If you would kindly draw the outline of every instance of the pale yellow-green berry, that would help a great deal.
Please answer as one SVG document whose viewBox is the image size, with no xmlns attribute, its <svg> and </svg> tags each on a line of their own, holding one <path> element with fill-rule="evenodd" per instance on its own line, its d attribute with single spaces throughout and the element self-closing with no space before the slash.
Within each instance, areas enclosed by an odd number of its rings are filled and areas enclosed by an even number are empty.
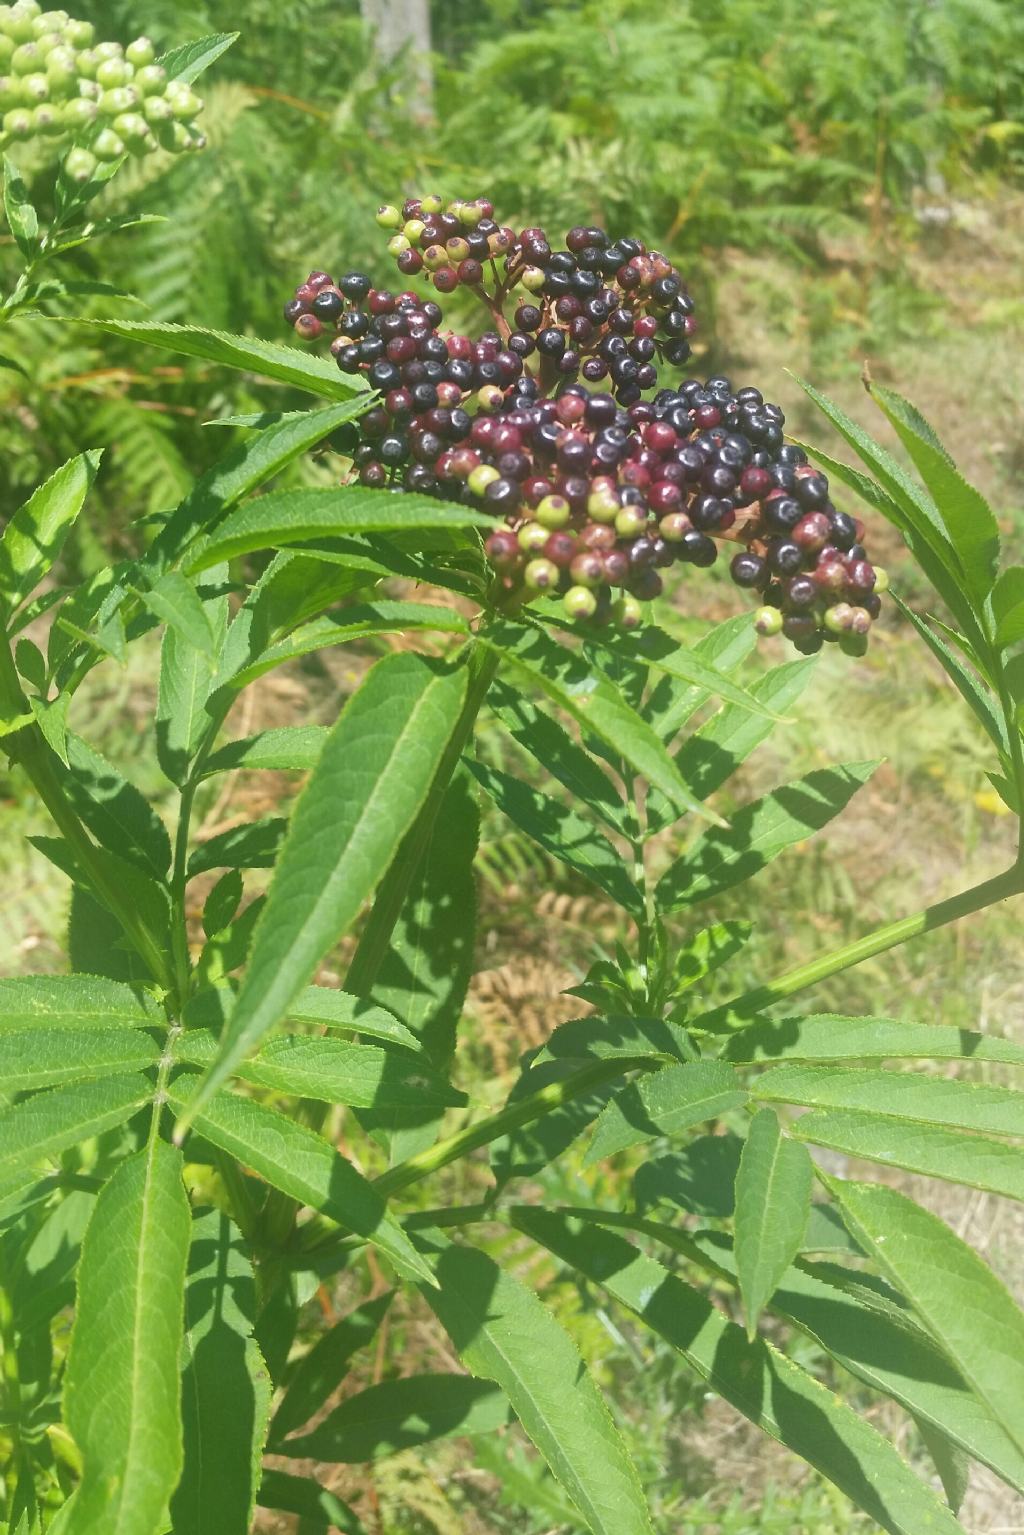
<svg viewBox="0 0 1024 1535">
<path fill-rule="evenodd" d="M 97 120 L 98 112 L 98 107 L 95 101 L 80 97 L 66 103 L 63 108 L 63 115 L 66 126 L 70 132 L 75 133 L 88 127 Z"/>
<path fill-rule="evenodd" d="M 91 79 L 84 79 L 80 77 L 78 81 L 78 96 L 98 103 L 103 93 L 95 81 Z"/>
<path fill-rule="evenodd" d="M 35 19 L 33 24 L 36 35 L 41 37 L 46 35 L 63 33 L 70 20 L 67 12 L 62 10 L 54 10 L 40 13 Z"/>
<path fill-rule="evenodd" d="M 123 86 L 104 91 L 99 100 L 99 109 L 102 116 L 113 117 L 123 112 L 134 111 L 141 102 L 137 92 L 130 86 Z"/>
<path fill-rule="evenodd" d="M 95 74 L 100 61 L 92 48 L 87 48 L 78 52 L 76 56 L 76 67 L 80 79 L 95 79 Z"/>
<path fill-rule="evenodd" d="M 123 60 L 124 52 L 122 44 L 111 41 L 105 41 L 94 45 L 93 52 L 98 63 L 108 60 Z"/>
<path fill-rule="evenodd" d="M 144 116 L 137 112 L 126 112 L 115 117 L 111 125 L 115 133 L 125 140 L 131 149 L 140 141 L 144 141 L 149 135 L 149 126 Z"/>
<path fill-rule="evenodd" d="M 132 71 L 122 58 L 104 58 L 98 64 L 95 75 L 96 82 L 105 90 L 126 86 L 132 77 Z"/>
<path fill-rule="evenodd" d="M 128 45 L 125 51 L 125 59 L 136 68 L 152 65 L 156 56 L 154 45 L 149 38 L 143 36 L 136 39 Z"/>
<path fill-rule="evenodd" d="M 63 96 L 71 93 L 77 85 L 77 72 L 75 66 L 75 55 L 71 50 L 55 49 L 48 57 L 46 63 L 46 74 L 54 94 Z"/>
<path fill-rule="evenodd" d="M 173 112 L 170 105 L 163 96 L 149 96 L 142 102 L 141 110 L 148 123 L 155 126 L 173 121 Z"/>
<path fill-rule="evenodd" d="M 196 116 L 203 106 L 200 100 L 187 84 L 175 81 L 168 85 L 165 94 L 172 108 L 175 117 L 180 121 L 189 121 Z"/>
<path fill-rule="evenodd" d="M 68 178 L 80 184 L 84 184 L 91 181 L 96 172 L 98 163 L 95 156 L 89 151 L 81 147 L 74 147 L 68 153 L 64 161 L 64 172 Z"/>
<path fill-rule="evenodd" d="M 63 31 L 63 35 L 66 45 L 78 49 L 90 48 L 93 42 L 95 33 L 91 23 L 71 17 Z"/>
<path fill-rule="evenodd" d="M 3 117 L 3 130 L 5 135 L 15 139 L 26 139 L 31 135 L 33 126 L 31 112 L 24 108 L 18 107 L 5 113 Z"/>
<path fill-rule="evenodd" d="M 124 143 L 112 128 L 104 128 L 97 136 L 90 147 L 98 160 L 108 162 L 117 159 L 126 152 Z"/>
<path fill-rule="evenodd" d="M 8 70 L 10 66 L 10 61 L 14 51 L 15 45 L 12 39 L 7 36 L 5 32 L 0 31 L 0 68 Z"/>
<path fill-rule="evenodd" d="M 44 137 L 57 137 L 65 131 L 62 110 L 57 104 L 45 103 L 33 109 L 33 131 Z"/>
<path fill-rule="evenodd" d="M 38 45 L 34 40 L 20 45 L 14 51 L 11 61 L 11 69 L 16 75 L 26 76 L 37 72 L 43 67 L 44 57 Z"/>
<path fill-rule="evenodd" d="M 50 84 L 46 75 L 39 73 L 22 76 L 20 82 L 22 98 L 26 104 L 38 105 L 49 100 L 51 95 Z"/>
<path fill-rule="evenodd" d="M 162 66 L 155 64 L 149 64 L 136 70 L 132 83 L 134 87 L 147 97 L 162 93 L 166 90 L 167 80 L 166 70 Z"/>
</svg>

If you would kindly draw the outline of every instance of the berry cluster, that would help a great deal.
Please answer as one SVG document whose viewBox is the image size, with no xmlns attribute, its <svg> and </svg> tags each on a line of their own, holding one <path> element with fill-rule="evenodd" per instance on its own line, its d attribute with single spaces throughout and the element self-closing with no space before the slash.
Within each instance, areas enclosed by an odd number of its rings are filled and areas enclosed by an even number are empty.
<svg viewBox="0 0 1024 1535">
<path fill-rule="evenodd" d="M 74 143 L 65 160 L 66 173 L 81 183 L 91 180 L 99 162 L 114 161 L 127 151 L 140 156 L 162 148 L 175 152 L 203 147 L 205 140 L 193 123 L 203 104 L 188 84 L 168 80 L 149 39 L 140 37 L 125 47 L 115 41 L 94 44 L 93 26 L 58 10 L 43 12 L 35 0 L 18 0 L 12 5 L 0 5 L 0 83 L 1 145 L 32 139 Z"/>
<path fill-rule="evenodd" d="M 432 196 L 381 209 L 377 221 L 393 233 L 388 247 L 405 276 L 428 274 L 438 295 L 464 285 L 487 307 L 490 327 L 476 338 L 441 329 L 444 313 L 434 298 L 375 287 L 364 273 L 311 273 L 285 308 L 285 319 L 308 341 L 331 333 L 331 350 L 343 372 L 363 375 L 380 396 L 352 430 L 352 475 L 365 485 L 484 505 L 500 524 L 485 541 L 498 601 L 511 605 L 544 594 L 559 595 L 570 618 L 634 628 L 642 621 L 642 603 L 661 594 L 664 570 L 677 563 L 707 567 L 717 561 L 720 539 L 739 547 L 729 566 L 734 582 L 761 595 L 756 627 L 763 634 L 783 633 L 807 653 L 834 639 L 853 653 L 862 650 L 887 580 L 866 558 L 860 523 L 831 504 L 827 479 L 783 436 L 784 413 L 752 387 L 737 389 L 723 376 L 656 389 L 659 363 L 677 366 L 688 358 L 693 306 L 674 267 L 636 240 L 611 240 L 602 229 L 575 227 L 555 251 L 541 229 L 512 230 L 497 224 L 487 200 L 449 202 Z"/>
</svg>

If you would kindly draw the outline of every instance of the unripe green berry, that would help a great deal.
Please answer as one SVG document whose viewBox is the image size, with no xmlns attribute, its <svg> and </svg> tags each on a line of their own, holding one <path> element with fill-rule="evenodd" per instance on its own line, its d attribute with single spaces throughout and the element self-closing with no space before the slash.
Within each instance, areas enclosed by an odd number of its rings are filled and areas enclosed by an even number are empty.
<svg viewBox="0 0 1024 1535">
<path fill-rule="evenodd" d="M 48 57 L 46 63 L 46 75 L 55 94 L 65 95 L 70 94 L 77 85 L 77 73 L 75 65 L 75 56 L 71 50 L 56 48 Z"/>
<path fill-rule="evenodd" d="M 423 220 L 417 217 L 412 217 L 404 222 L 401 231 L 412 244 L 418 243 L 425 230 L 426 226 Z"/>
<path fill-rule="evenodd" d="M 15 77 L 5 75 L 0 77 L 0 111 L 9 111 L 23 104 L 20 80 Z"/>
<path fill-rule="evenodd" d="M 71 18 L 63 30 L 63 34 L 66 45 L 76 49 L 85 49 L 90 48 L 93 42 L 95 33 L 93 24 L 76 18 Z"/>
<path fill-rule="evenodd" d="M 45 65 L 45 55 L 41 52 L 37 42 L 33 40 L 16 47 L 11 58 L 11 69 L 14 74 L 24 76 L 39 72 Z"/>
<path fill-rule="evenodd" d="M 133 112 L 139 104 L 138 94 L 130 85 L 104 90 L 99 99 L 99 110 L 101 115 L 112 118 L 127 112 Z"/>
<path fill-rule="evenodd" d="M 621 509 L 621 505 L 617 497 L 610 487 L 592 491 L 588 498 L 587 509 L 589 515 L 593 521 L 604 524 L 611 524 L 615 521 Z"/>
<path fill-rule="evenodd" d="M 97 170 L 97 160 L 91 152 L 81 147 L 74 147 L 68 153 L 64 161 L 64 173 L 71 180 L 79 184 L 85 184 L 92 180 Z"/>
<path fill-rule="evenodd" d="M 20 83 L 22 98 L 25 102 L 37 105 L 49 101 L 51 92 L 49 82 L 45 74 L 37 73 L 22 77 Z"/>
<path fill-rule="evenodd" d="M 523 573 L 524 583 L 533 590 L 542 591 L 550 590 L 557 585 L 559 578 L 559 569 L 550 559 L 539 557 L 528 562 Z"/>
<path fill-rule="evenodd" d="M 625 630 L 633 630 L 639 627 L 643 621 L 643 606 L 633 595 L 625 594 L 615 603 L 612 611 L 614 620 L 618 627 Z"/>
<path fill-rule="evenodd" d="M 483 216 L 483 209 L 474 201 L 464 201 L 452 206 L 453 210 L 465 227 L 471 229 L 475 228 Z"/>
<path fill-rule="evenodd" d="M 33 24 L 36 37 L 63 33 L 70 21 L 68 13 L 62 10 L 54 10 L 40 13 L 35 19 Z"/>
<path fill-rule="evenodd" d="M 436 194 L 430 194 L 420 200 L 421 212 L 430 215 L 441 212 L 443 205 L 443 201 L 441 197 Z"/>
<path fill-rule="evenodd" d="M 500 387 L 492 384 L 482 386 L 477 392 L 476 397 L 480 409 L 485 413 L 489 413 L 499 410 L 504 400 L 504 394 Z"/>
<path fill-rule="evenodd" d="M 757 610 L 754 616 L 754 626 L 757 632 L 764 636 L 773 636 L 781 632 L 784 622 L 782 613 L 776 608 L 765 606 Z"/>
<path fill-rule="evenodd" d="M 518 530 L 517 539 L 524 552 L 532 554 L 540 554 L 546 546 L 550 531 L 535 521 L 526 524 Z"/>
<path fill-rule="evenodd" d="M 108 58 L 102 60 L 98 65 L 95 72 L 95 78 L 98 84 L 105 90 L 114 89 L 128 84 L 132 76 L 132 72 L 123 59 L 117 58 Z"/>
<path fill-rule="evenodd" d="M 617 532 L 621 538 L 634 538 L 643 533 L 647 525 L 647 514 L 642 508 L 632 505 L 627 505 L 617 512 L 614 523 Z"/>
<path fill-rule="evenodd" d="M 128 112 L 118 115 L 112 122 L 112 129 L 133 149 L 149 136 L 149 126 L 142 114 L 135 112 Z"/>
<path fill-rule="evenodd" d="M 33 129 L 32 113 L 27 109 L 19 107 L 5 113 L 2 120 L 4 134 L 13 139 L 26 139 L 31 136 Z"/>
<path fill-rule="evenodd" d="M 866 633 L 847 631 L 840 635 L 839 642 L 840 649 L 846 654 L 853 657 L 863 657 L 866 653 L 868 641 Z"/>
<path fill-rule="evenodd" d="M 114 41 L 104 41 L 95 45 L 92 51 L 98 64 L 106 60 L 116 59 L 123 60 L 124 52 L 122 45 Z"/>
<path fill-rule="evenodd" d="M 64 104 L 62 109 L 64 121 L 67 128 L 73 134 L 81 131 L 92 125 L 96 121 L 98 114 L 98 108 L 96 102 L 81 98 L 77 98 Z"/>
<path fill-rule="evenodd" d="M 391 205 L 384 205 L 379 208 L 375 217 L 376 223 L 382 228 L 398 229 L 403 221 L 399 209 Z"/>
<path fill-rule="evenodd" d="M 148 37 L 141 36 L 129 44 L 125 50 L 125 57 L 128 63 L 137 68 L 153 65 L 156 55 L 154 45 Z"/>
<path fill-rule="evenodd" d="M 8 36 L 17 44 L 25 43 L 34 39 L 33 15 L 27 8 L 17 5 L 12 8 L 5 27 Z"/>
<path fill-rule="evenodd" d="M 111 162 L 117 159 L 126 152 L 124 143 L 112 128 L 103 128 L 92 143 L 91 148 L 97 159 L 103 162 Z"/>
<path fill-rule="evenodd" d="M 535 293 L 541 291 L 545 285 L 547 275 L 540 267 L 527 266 L 519 278 L 521 285 L 529 291 Z"/>
<path fill-rule="evenodd" d="M 42 137 L 56 137 L 61 135 L 66 131 L 61 107 L 51 103 L 43 103 L 33 109 L 32 115 L 33 121 L 33 132 Z"/>
<path fill-rule="evenodd" d="M 167 85 L 167 76 L 166 71 L 162 66 L 155 64 L 150 64 L 137 69 L 131 83 L 137 88 L 144 97 L 158 96 L 162 97 Z"/>
<path fill-rule="evenodd" d="M 563 607 L 568 617 L 575 620 L 584 620 L 592 617 L 597 610 L 597 598 L 591 590 L 581 586 L 573 586 L 565 594 L 563 601 Z"/>
<path fill-rule="evenodd" d="M 169 104 L 162 95 L 147 96 L 142 103 L 141 110 L 148 123 L 155 126 L 168 123 L 173 121 L 173 113 Z"/>
<path fill-rule="evenodd" d="M 875 576 L 874 593 L 880 595 L 890 589 L 890 578 L 887 570 L 876 565 L 874 569 Z"/>
<path fill-rule="evenodd" d="M 80 80 L 85 79 L 94 80 L 100 60 L 97 58 L 95 50 L 91 48 L 86 48 L 77 53 L 76 66 Z"/>
<path fill-rule="evenodd" d="M 176 118 L 181 121 L 189 121 L 199 114 L 203 105 L 202 101 L 188 85 L 181 82 L 171 81 L 166 88 L 165 97 L 169 102 Z"/>
<path fill-rule="evenodd" d="M 0 69 L 5 71 L 9 69 L 10 65 L 10 60 L 13 54 L 15 46 L 13 40 L 8 37 L 5 32 L 0 31 Z"/>
<path fill-rule="evenodd" d="M 394 235 L 388 240 L 385 248 L 388 254 L 394 257 L 401 255 L 406 251 L 412 248 L 410 240 L 403 233 L 399 233 Z"/>
<path fill-rule="evenodd" d="M 849 629 L 853 610 L 849 603 L 841 602 L 828 607 L 823 616 L 823 624 L 828 631 L 834 634 L 841 634 Z"/>
<path fill-rule="evenodd" d="M 565 527 L 571 519 L 571 505 L 563 495 L 554 493 L 545 496 L 539 503 L 535 512 L 536 521 L 549 530 L 555 530 Z"/>
<path fill-rule="evenodd" d="M 488 485 L 501 477 L 499 471 L 492 465 L 480 464 L 469 475 L 467 481 L 468 488 L 475 496 L 482 496 L 486 490 Z"/>
</svg>

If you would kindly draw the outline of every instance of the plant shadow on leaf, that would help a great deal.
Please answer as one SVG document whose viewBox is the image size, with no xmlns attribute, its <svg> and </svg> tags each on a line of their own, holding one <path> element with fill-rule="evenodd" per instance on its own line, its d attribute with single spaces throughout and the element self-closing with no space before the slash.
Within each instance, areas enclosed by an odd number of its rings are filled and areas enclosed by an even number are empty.
<svg viewBox="0 0 1024 1535">
<path fill-rule="evenodd" d="M 731 1135 L 705 1135 L 696 1138 L 683 1149 L 651 1160 L 638 1169 L 633 1180 L 633 1194 L 638 1211 L 645 1212 L 665 1203 L 708 1217 L 726 1218 L 732 1215 L 734 1208 L 734 1186 L 743 1144 L 739 1137 Z"/>
</svg>

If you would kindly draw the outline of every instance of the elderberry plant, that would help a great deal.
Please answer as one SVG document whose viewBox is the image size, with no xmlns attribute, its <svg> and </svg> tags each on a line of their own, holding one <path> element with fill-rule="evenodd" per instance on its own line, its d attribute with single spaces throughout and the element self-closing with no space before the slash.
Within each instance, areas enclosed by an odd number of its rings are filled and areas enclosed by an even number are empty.
<svg viewBox="0 0 1024 1535">
<path fill-rule="evenodd" d="M 853 521 L 758 391 L 657 375 L 683 365 L 691 312 L 679 274 L 639 242 L 579 228 L 554 252 L 543 232 L 498 226 L 487 203 L 424 198 L 381 214 L 403 274 L 483 300 L 488 334 L 444 333 L 434 299 L 318 272 L 298 289 L 287 316 L 307 341 L 333 327 L 332 359 L 269 341 L 153 321 L 91 320 L 100 330 L 257 376 L 273 405 L 179 503 L 139 528 L 136 550 L 78 587 L 59 585 L 60 548 L 94 485 L 99 455 L 82 453 L 9 516 L 0 543 L 0 740 L 54 824 L 33 842 L 70 881 L 69 973 L 0 979 L 0 1323 L 5 1529 L 82 1535 L 247 1535 L 256 1505 L 299 1515 L 304 1529 L 367 1531 L 373 1522 L 306 1473 L 309 1463 L 360 1463 L 444 1436 L 527 1436 L 548 1466 L 574 1523 L 599 1535 L 651 1535 L 657 1511 L 571 1331 L 535 1287 L 536 1259 L 652 1330 L 711 1391 L 818 1470 L 891 1535 L 954 1532 L 970 1458 L 1024 1491 L 1024 1315 L 980 1257 L 940 1219 L 888 1184 L 837 1178 L 815 1163 L 810 1146 L 1016 1198 L 1024 1197 L 1024 1093 L 966 1077 L 970 1061 L 1019 1070 L 1024 1046 L 941 1023 L 793 1012 L 791 998 L 871 956 L 1024 890 L 1024 856 L 998 878 L 824 954 L 808 926 L 808 961 L 712 1007 L 707 992 L 750 935 L 744 923 L 698 915 L 841 812 L 876 764 L 820 767 L 721 819 L 711 798 L 799 701 L 827 637 L 856 652 L 881 584 Z M 810 388 L 864 469 L 818 454 L 818 464 L 896 528 L 945 607 L 940 621 L 901 608 L 975 713 L 998 758 L 991 781 L 1018 817 L 1024 800 L 1024 567 L 999 567 L 999 527 L 919 414 L 896 394 L 872 388 L 921 481 Z M 467 1102 L 458 1044 L 472 954 L 480 789 L 524 833 L 599 889 L 635 935 L 579 979 L 584 1012 L 528 1054 L 498 1108 Z M 711 563 L 720 539 L 739 543 L 731 571 L 807 654 L 747 677 L 756 623 L 742 613 L 687 648 L 645 614 L 657 571 Z M 236 734 L 231 714 L 244 691 L 273 669 L 332 645 L 372 646 L 386 634 L 435 637 L 371 664 L 334 723 Z M 89 739 L 88 678 L 161 631 L 152 749 L 177 803 L 173 826 Z M 354 1355 L 374 1345 L 398 1290 L 446 1331 L 460 1369 L 398 1373 L 358 1391 L 345 1386 Z M 199 839 L 196 810 L 236 770 L 299 773 L 305 785 L 281 815 Z M 945 1502 L 864 1411 L 865 1390 L 906 1410 L 935 1461 Z M 539 789 L 477 755 L 473 729 L 481 709 L 552 781 Z M 288 467 L 324 443 L 344 449 L 339 483 L 294 487 Z M 360 1302 L 339 1321 L 314 1323 L 307 1302 L 341 1271 Z M 595 1196 L 588 1169 L 615 1157 L 633 1176 L 628 1200 Z M 320 965 L 350 930 L 358 934 L 342 987 L 326 983 Z M 441 1170 L 463 1160 L 478 1203 L 446 1202 Z M 806 1367 L 808 1338 L 841 1385 Z M 28 240 L 27 191 L 7 196 Z M 676 856 L 653 877 L 670 827 Z M 567 1169 L 583 1203 L 561 1204 Z M 204 880 L 201 928 L 188 919 Z"/>
</svg>

